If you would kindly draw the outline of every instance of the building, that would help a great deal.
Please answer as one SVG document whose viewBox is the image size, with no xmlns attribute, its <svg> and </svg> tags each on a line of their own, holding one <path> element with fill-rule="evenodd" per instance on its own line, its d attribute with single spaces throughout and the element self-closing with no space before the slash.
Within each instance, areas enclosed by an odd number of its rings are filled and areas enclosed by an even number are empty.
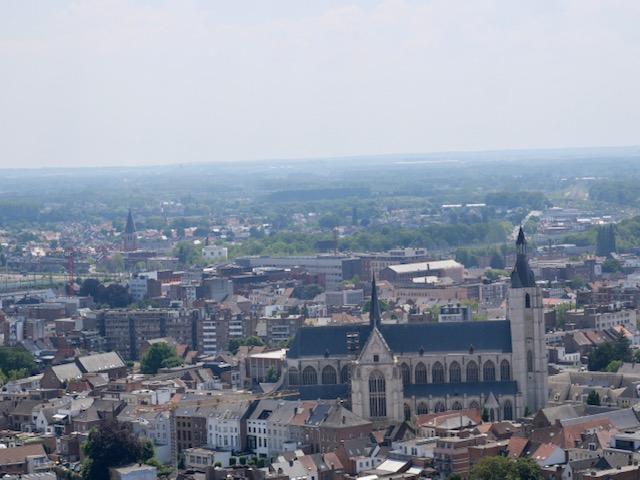
<svg viewBox="0 0 640 480">
<path fill-rule="evenodd" d="M 202 250 L 202 258 L 208 262 L 223 262 L 227 260 L 228 256 L 228 251 L 227 247 L 216 245 L 205 245 Z"/>
<path fill-rule="evenodd" d="M 378 253 L 358 255 L 362 260 L 363 279 L 370 281 L 374 276 L 379 277 L 382 270 L 392 265 L 421 262 L 428 261 L 427 249 L 422 248 L 408 248 L 397 249 L 391 250 L 385 253 Z"/>
<path fill-rule="evenodd" d="M 157 470 L 154 466 L 138 464 L 133 464 L 128 466 L 113 468 L 110 469 L 110 480 L 157 480 Z"/>
<path fill-rule="evenodd" d="M 247 257 L 236 259 L 236 263 L 242 266 L 251 268 L 260 267 L 293 268 L 300 268 L 312 274 L 320 275 L 323 280 L 324 285 L 327 290 L 337 290 L 341 285 L 344 280 L 349 280 L 357 276 L 360 277 L 362 273 L 362 262 L 360 258 L 342 255 L 318 255 L 316 256 L 261 257 Z"/>
<path fill-rule="evenodd" d="M 472 320 L 472 316 L 471 309 L 469 305 L 463 305 L 459 304 L 455 305 L 449 304 L 440 307 L 440 309 L 438 321 L 442 323 L 451 322 L 467 322 Z"/>
<path fill-rule="evenodd" d="M 542 295 L 527 261 L 527 247 L 524 232 L 520 230 L 517 241 L 517 260 L 512 273 L 508 297 L 507 320 L 492 321 L 403 324 L 382 324 L 374 278 L 369 324 L 338 325 L 300 328 L 291 343 L 287 355 L 284 388 L 297 388 L 302 399 L 333 398 L 350 398 L 353 412 L 360 417 L 382 423 L 399 422 L 414 414 L 466 409 L 487 410 L 491 420 L 512 419 L 545 407 L 547 400 L 547 366 Z"/>
<path fill-rule="evenodd" d="M 399 285 L 406 284 L 410 285 L 414 283 L 419 279 L 423 283 L 431 283 L 425 280 L 433 276 L 439 279 L 448 278 L 455 283 L 462 283 L 464 275 L 464 266 L 454 260 L 441 260 L 439 261 L 434 261 L 393 265 L 386 268 L 380 273 L 380 278 L 390 282 L 395 285 Z"/>
</svg>

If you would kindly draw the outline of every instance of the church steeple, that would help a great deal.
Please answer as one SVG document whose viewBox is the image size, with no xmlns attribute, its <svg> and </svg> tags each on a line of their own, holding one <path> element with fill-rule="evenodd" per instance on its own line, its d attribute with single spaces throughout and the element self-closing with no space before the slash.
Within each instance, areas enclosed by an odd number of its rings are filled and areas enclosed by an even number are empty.
<svg viewBox="0 0 640 480">
<path fill-rule="evenodd" d="M 536 285 L 534 275 L 529 265 L 527 257 L 527 243 L 522 226 L 521 226 L 518 233 L 516 244 L 517 256 L 515 265 L 511 275 L 511 288 L 524 288 L 533 287 Z"/>
<path fill-rule="evenodd" d="M 369 319 L 371 327 L 378 327 L 381 322 L 380 307 L 377 292 L 376 282 L 374 273 L 371 286 L 372 290 L 369 315 Z"/>
<path fill-rule="evenodd" d="M 135 225 L 132 215 L 132 212 L 130 208 L 128 211 L 128 215 L 125 229 L 125 233 L 128 234 L 133 234 L 136 232 Z"/>
<path fill-rule="evenodd" d="M 133 218 L 131 209 L 129 209 L 125 229 L 123 235 L 123 250 L 126 252 L 137 251 L 137 237 L 135 224 Z"/>
</svg>

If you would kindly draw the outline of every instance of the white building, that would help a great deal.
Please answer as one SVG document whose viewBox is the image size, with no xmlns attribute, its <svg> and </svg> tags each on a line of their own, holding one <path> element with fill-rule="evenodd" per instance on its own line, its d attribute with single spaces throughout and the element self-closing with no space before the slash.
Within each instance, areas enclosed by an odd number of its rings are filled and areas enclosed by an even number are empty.
<svg viewBox="0 0 640 480">
<path fill-rule="evenodd" d="M 202 250 L 202 258 L 208 262 L 223 262 L 227 260 L 228 256 L 228 251 L 227 247 L 220 246 L 216 245 L 205 245 Z"/>
</svg>

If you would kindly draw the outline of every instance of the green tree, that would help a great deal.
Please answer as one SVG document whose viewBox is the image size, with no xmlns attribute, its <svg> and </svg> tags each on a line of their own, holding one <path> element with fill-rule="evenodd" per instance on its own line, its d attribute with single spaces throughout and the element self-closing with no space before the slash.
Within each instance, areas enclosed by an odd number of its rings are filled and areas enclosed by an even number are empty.
<svg viewBox="0 0 640 480">
<path fill-rule="evenodd" d="M 279 377 L 278 373 L 276 371 L 273 367 L 270 367 L 267 372 L 265 379 L 266 383 L 274 383 L 278 381 Z"/>
<path fill-rule="evenodd" d="M 622 266 L 619 261 L 613 258 L 607 258 L 604 262 L 602 266 L 602 272 L 607 273 L 615 273 L 622 272 Z"/>
<path fill-rule="evenodd" d="M 20 346 L 13 347 L 3 346 L 0 349 L 0 369 L 9 380 L 13 380 L 26 377 L 37 371 L 37 366 L 32 356 L 27 350 Z"/>
<path fill-rule="evenodd" d="M 182 362 L 177 355 L 175 349 L 166 343 L 162 342 L 152 344 L 143 356 L 140 363 L 141 367 L 141 372 L 147 374 L 155 374 L 161 368 L 170 368 L 182 364 Z"/>
<path fill-rule="evenodd" d="M 178 258 L 179 263 L 184 266 L 191 266 L 197 264 L 202 263 L 202 251 L 201 246 L 196 245 L 191 242 L 187 241 L 181 241 L 175 246 L 173 251 L 174 255 Z"/>
<path fill-rule="evenodd" d="M 601 400 L 599 395 L 597 391 L 593 390 L 588 394 L 586 402 L 589 405 L 600 406 L 601 404 Z"/>
<path fill-rule="evenodd" d="M 254 336 L 249 336 L 251 337 L 246 337 L 238 339 L 232 339 L 229 341 L 228 348 L 229 352 L 235 355 L 238 351 L 240 346 L 263 346 L 264 342 L 258 337 Z"/>
<path fill-rule="evenodd" d="M 99 429 L 92 430 L 89 434 L 87 442 L 83 445 L 83 450 L 86 457 L 82 466 L 82 480 L 109 480 L 109 468 L 122 466 L 133 463 L 143 461 L 143 448 L 140 441 L 124 427 L 113 422 Z"/>
<path fill-rule="evenodd" d="M 620 360 L 611 360 L 605 369 L 605 371 L 610 373 L 614 373 L 618 371 L 623 362 Z"/>
<path fill-rule="evenodd" d="M 506 457 L 499 456 L 483 457 L 475 464 L 471 470 L 469 478 L 472 480 L 543 480 L 542 471 L 538 464 L 530 458 L 519 458 L 514 460 Z"/>
<path fill-rule="evenodd" d="M 556 305 L 555 309 L 556 315 L 556 328 L 564 328 L 568 317 L 567 313 L 572 309 L 571 303 L 563 303 Z"/>
</svg>

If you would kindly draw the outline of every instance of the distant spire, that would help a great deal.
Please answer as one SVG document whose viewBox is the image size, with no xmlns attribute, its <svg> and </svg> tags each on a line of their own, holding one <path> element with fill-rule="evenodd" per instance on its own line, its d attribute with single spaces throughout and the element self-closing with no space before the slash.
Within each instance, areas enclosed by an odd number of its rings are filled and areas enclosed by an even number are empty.
<svg viewBox="0 0 640 480">
<path fill-rule="evenodd" d="M 376 283 L 375 274 L 373 276 L 371 289 L 372 288 L 370 309 L 369 314 L 369 318 L 371 327 L 377 327 L 381 324 L 380 313 L 380 307 L 378 299 Z"/>
<path fill-rule="evenodd" d="M 527 255 L 527 243 L 522 226 L 521 226 L 518 233 L 516 244 L 517 253 L 516 262 L 513 270 L 511 274 L 511 288 L 526 288 L 535 286 L 535 277 L 529 265 Z"/>
<path fill-rule="evenodd" d="M 125 230 L 125 233 L 130 234 L 132 234 L 136 232 L 135 224 L 133 218 L 131 209 L 129 209 L 128 214 Z"/>
<path fill-rule="evenodd" d="M 526 254 L 527 252 L 527 242 L 525 236 L 524 231 L 522 226 L 520 226 L 517 238 L 516 244 L 518 253 Z"/>
</svg>

